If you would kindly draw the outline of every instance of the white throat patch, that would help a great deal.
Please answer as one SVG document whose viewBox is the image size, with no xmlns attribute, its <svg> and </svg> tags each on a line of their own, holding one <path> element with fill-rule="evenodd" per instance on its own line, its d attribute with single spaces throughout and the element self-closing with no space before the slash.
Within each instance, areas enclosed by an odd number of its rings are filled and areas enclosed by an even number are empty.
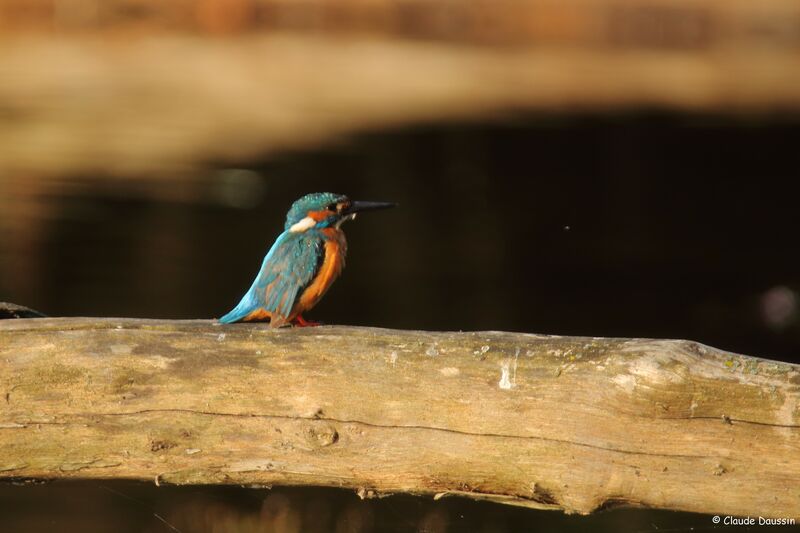
<svg viewBox="0 0 800 533">
<path fill-rule="evenodd" d="M 316 221 L 312 217 L 307 217 L 296 223 L 289 228 L 289 231 L 295 233 L 300 232 L 304 232 L 311 228 L 312 228 L 316 225 Z"/>
</svg>

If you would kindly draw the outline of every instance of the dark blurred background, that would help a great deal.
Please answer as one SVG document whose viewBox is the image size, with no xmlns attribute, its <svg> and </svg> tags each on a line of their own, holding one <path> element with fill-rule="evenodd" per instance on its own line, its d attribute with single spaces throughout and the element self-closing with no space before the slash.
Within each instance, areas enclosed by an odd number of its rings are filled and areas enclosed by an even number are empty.
<svg viewBox="0 0 800 533">
<path fill-rule="evenodd" d="M 509 330 L 566 335 L 687 338 L 735 352 L 800 363 L 800 260 L 796 186 L 800 170 L 800 6 L 791 2 L 640 2 L 587 0 L 568 6 L 542 1 L 486 3 L 375 0 L 367 2 L 192 1 L 163 5 L 146 1 L 0 1 L 0 300 L 24 304 L 51 315 L 205 318 L 220 316 L 239 300 L 279 231 L 290 203 L 309 191 L 334 191 L 359 199 L 399 201 L 396 210 L 366 215 L 345 226 L 351 247 L 346 271 L 309 318 L 329 323 L 440 330 Z M 7 531 L 556 531 L 709 531 L 710 516 L 618 509 L 586 518 L 458 500 L 434 501 L 403 496 L 363 502 L 350 492 L 316 489 L 177 488 L 119 481 L 0 486 L 0 517 Z"/>
<path fill-rule="evenodd" d="M 0 259 L 0 289 L 5 299 L 31 306 L 53 316 L 87 315 L 209 319 L 227 312 L 249 286 L 267 250 L 281 230 L 289 204 L 306 192 L 331 190 L 359 199 L 399 201 L 398 209 L 366 215 L 345 226 L 351 244 L 346 272 L 311 315 L 322 322 L 442 330 L 508 330 L 571 335 L 688 338 L 728 350 L 796 362 L 800 346 L 796 291 L 800 288 L 798 201 L 793 188 L 800 166 L 797 136 L 800 117 L 732 117 L 628 112 L 610 115 L 516 115 L 501 121 L 435 124 L 358 135 L 326 148 L 245 161 L 233 168 L 213 164 L 191 181 L 161 180 L 155 185 L 85 176 L 64 177 L 26 199 L 36 212 L 17 233 L 5 234 Z"/>
</svg>

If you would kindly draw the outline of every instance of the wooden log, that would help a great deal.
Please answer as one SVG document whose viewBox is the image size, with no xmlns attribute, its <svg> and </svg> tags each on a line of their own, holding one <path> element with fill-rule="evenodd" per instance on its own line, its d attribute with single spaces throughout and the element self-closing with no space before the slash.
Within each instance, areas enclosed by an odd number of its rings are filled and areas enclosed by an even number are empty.
<svg viewBox="0 0 800 533">
<path fill-rule="evenodd" d="M 615 504 L 733 515 L 800 517 L 800 367 L 721 351 L 690 341 L 564 337 L 496 332 L 441 333 L 346 327 L 271 330 L 263 325 L 219 325 L 212 322 L 82 318 L 1 320 L 0 326 L 0 479 L 125 478 L 177 484 L 310 485 L 352 488 L 365 497 L 401 492 L 439 497 L 457 495 L 531 507 L 586 513 Z"/>
<path fill-rule="evenodd" d="M 283 151 L 313 149 L 351 135 L 428 122 L 460 120 L 493 120 L 516 115 L 521 111 L 568 114 L 650 108 L 719 113 L 790 113 L 800 109 L 800 51 L 771 45 L 690 49 L 621 48 L 589 44 L 575 47 L 479 47 L 449 43 L 355 38 L 345 41 L 324 36 L 256 35 L 228 40 L 212 40 L 183 35 L 153 36 L 144 40 L 113 39 L 101 36 L 77 36 L 59 39 L 29 35 L 0 40 L 0 147 L 0 173 L 25 179 L 82 175 L 135 179 L 147 183 L 157 179 L 198 180 L 210 167 L 240 166 Z"/>
<path fill-rule="evenodd" d="M 0 319 L 27 318 L 41 318 L 47 316 L 40 312 L 30 308 L 8 302 L 0 302 Z"/>
</svg>

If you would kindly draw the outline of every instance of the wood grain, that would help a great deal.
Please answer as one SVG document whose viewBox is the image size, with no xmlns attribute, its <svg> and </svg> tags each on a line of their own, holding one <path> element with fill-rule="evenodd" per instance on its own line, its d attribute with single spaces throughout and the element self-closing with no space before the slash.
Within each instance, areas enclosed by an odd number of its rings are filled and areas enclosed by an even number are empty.
<svg viewBox="0 0 800 533">
<path fill-rule="evenodd" d="M 8 320 L 0 322 L 0 473 L 1 479 L 124 478 L 176 484 L 309 485 L 352 488 L 365 497 L 401 492 L 439 497 L 457 495 L 531 507 L 586 513 L 615 504 L 733 515 L 800 516 L 800 367 L 726 352 L 688 341 L 562 337 L 496 332 L 442 333 L 343 327 L 270 330 L 262 324 L 222 326 L 208 321 L 170 321 L 82 318 Z"/>
</svg>

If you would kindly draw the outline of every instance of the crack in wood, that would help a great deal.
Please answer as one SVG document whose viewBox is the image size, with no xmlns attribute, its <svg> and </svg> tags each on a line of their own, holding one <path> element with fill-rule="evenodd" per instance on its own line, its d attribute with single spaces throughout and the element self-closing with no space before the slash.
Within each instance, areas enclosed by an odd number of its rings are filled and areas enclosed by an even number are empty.
<svg viewBox="0 0 800 533">
<path fill-rule="evenodd" d="M 689 421 L 694 420 L 709 420 L 719 422 L 723 420 L 725 424 L 732 425 L 738 423 L 773 428 L 800 429 L 800 425 L 786 424 L 780 424 L 765 422 L 733 418 L 725 415 L 721 416 L 705 416 L 685 417 L 663 418 L 667 420 L 685 420 Z"/>
<path fill-rule="evenodd" d="M 77 413 L 64 416 L 87 418 L 108 416 L 113 417 L 133 416 L 157 413 L 179 413 L 209 416 L 244 418 L 259 418 L 309 422 L 320 421 L 325 421 L 334 423 L 359 425 L 374 428 L 430 431 L 474 437 L 522 440 L 534 440 L 568 445 L 622 454 L 674 458 L 711 459 L 718 456 L 686 454 L 665 454 L 608 447 L 563 439 L 531 435 L 520 435 L 493 433 L 480 433 L 454 429 L 420 425 L 399 425 L 379 424 L 356 420 L 340 419 L 329 417 L 280 415 L 251 413 L 230 413 L 185 409 L 147 409 L 137 411 L 110 413 L 99 413 L 87 414 Z M 71 422 L 38 422 L 44 425 L 71 425 Z"/>
</svg>

